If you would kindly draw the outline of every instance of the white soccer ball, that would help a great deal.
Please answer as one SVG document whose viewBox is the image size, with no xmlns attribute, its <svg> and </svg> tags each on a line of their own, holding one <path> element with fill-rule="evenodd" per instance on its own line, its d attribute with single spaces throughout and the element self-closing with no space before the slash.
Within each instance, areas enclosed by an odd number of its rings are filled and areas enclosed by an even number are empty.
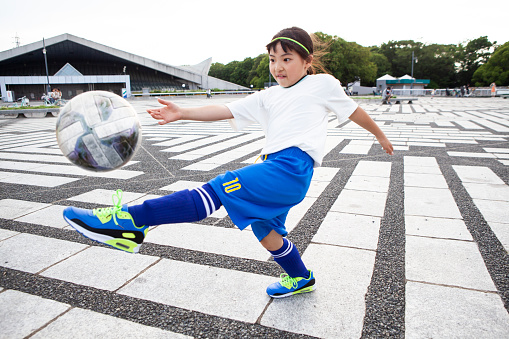
<svg viewBox="0 0 509 339">
<path fill-rule="evenodd" d="M 125 165 L 134 155 L 141 144 L 142 133 L 137 113 L 127 100 L 113 93 L 104 91 L 89 91 L 81 94 L 73 98 L 61 109 L 57 120 L 56 131 L 58 144 L 63 154 L 74 164 L 88 170 L 95 171 L 110 171 Z"/>
</svg>

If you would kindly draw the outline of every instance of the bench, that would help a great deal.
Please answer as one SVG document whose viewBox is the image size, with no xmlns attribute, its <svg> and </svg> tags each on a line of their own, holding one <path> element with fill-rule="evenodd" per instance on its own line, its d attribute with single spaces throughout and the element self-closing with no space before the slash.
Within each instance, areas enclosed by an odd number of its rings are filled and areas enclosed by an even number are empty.
<svg viewBox="0 0 509 339">
<path fill-rule="evenodd" d="M 505 99 L 508 97 L 509 97 L 509 89 L 501 89 L 497 90 L 496 94 L 501 97 Z"/>
<path fill-rule="evenodd" d="M 409 102 L 408 103 L 408 104 L 412 104 L 413 101 L 417 101 L 418 99 L 419 98 L 411 97 L 405 98 L 401 97 L 397 97 L 395 98 L 391 98 L 391 102 L 396 104 L 400 104 L 405 101 Z M 382 102 L 382 104 L 388 104 L 387 100 L 385 99 L 383 99 Z"/>
<path fill-rule="evenodd" d="M 54 117 L 58 116 L 60 108 L 52 108 L 32 109 L 29 108 L 25 109 L 18 109 L 4 110 L 0 110 L 0 118 L 17 118 L 19 114 L 23 114 L 27 118 L 44 118 L 49 112 Z"/>
</svg>

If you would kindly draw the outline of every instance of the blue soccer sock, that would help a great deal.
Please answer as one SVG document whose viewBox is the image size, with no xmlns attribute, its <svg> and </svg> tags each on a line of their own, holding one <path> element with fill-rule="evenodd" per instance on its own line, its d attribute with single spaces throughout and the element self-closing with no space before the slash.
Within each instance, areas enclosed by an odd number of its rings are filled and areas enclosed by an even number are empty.
<svg viewBox="0 0 509 339">
<path fill-rule="evenodd" d="M 309 272 L 303 262 L 297 248 L 295 247 L 293 243 L 286 238 L 283 238 L 283 246 L 279 250 L 273 251 L 269 251 L 272 255 L 274 259 L 286 272 L 289 276 L 293 278 L 300 277 L 309 278 Z"/>
<path fill-rule="evenodd" d="M 137 226 L 149 226 L 172 223 L 189 222 L 199 221 L 207 217 L 215 211 L 220 208 L 222 204 L 211 186 L 207 183 L 201 187 L 196 188 L 192 190 L 184 190 L 159 198 L 147 200 L 142 204 L 128 207 L 128 210 Z"/>
</svg>

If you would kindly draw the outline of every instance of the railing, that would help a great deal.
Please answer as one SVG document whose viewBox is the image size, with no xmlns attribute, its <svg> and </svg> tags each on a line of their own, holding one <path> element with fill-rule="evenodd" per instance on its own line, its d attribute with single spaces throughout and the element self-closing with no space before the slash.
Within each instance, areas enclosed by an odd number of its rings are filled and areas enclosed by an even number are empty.
<svg viewBox="0 0 509 339">
<path fill-rule="evenodd" d="M 153 93 L 133 93 L 132 96 L 137 97 L 149 96 L 153 97 L 154 96 L 158 97 L 167 96 L 187 96 L 204 95 L 208 95 L 206 94 L 208 93 L 199 91 L 197 92 L 186 91 L 182 92 L 175 92 Z M 249 94 L 254 93 L 254 91 L 252 90 L 246 90 L 244 91 L 223 91 L 211 92 L 212 95 L 228 95 Z"/>
<path fill-rule="evenodd" d="M 457 97 L 461 96 L 468 97 L 491 97 L 491 88 L 478 88 L 470 89 L 468 93 L 465 90 L 462 96 L 460 89 L 454 88 L 452 89 L 436 89 L 433 95 L 439 97 Z M 393 89 L 393 95 L 398 96 L 431 96 L 434 90 L 430 89 Z M 497 89 L 497 95 L 503 94 L 508 89 Z"/>
</svg>

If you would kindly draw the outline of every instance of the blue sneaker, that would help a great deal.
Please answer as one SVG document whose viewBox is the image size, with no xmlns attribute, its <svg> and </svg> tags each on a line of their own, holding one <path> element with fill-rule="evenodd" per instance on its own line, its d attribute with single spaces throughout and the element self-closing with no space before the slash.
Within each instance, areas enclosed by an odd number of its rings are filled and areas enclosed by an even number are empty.
<svg viewBox="0 0 509 339">
<path fill-rule="evenodd" d="M 74 228 L 80 233 L 86 237 L 96 241 L 130 253 L 137 253 L 139 250 L 148 230 L 148 226 L 136 226 L 133 219 L 127 208 L 127 204 L 121 206 L 122 190 L 117 190 L 113 197 L 114 206 L 109 208 L 100 208 L 91 210 L 72 207 L 67 207 L 63 213 L 64 219 Z"/>
<path fill-rule="evenodd" d="M 270 297 L 275 298 L 281 298 L 293 295 L 295 294 L 311 292 L 316 288 L 315 284 L 315 280 L 313 272 L 309 269 L 309 276 L 307 279 L 302 277 L 293 278 L 285 273 L 281 274 L 281 281 L 270 285 L 267 288 L 267 293 Z"/>
</svg>

